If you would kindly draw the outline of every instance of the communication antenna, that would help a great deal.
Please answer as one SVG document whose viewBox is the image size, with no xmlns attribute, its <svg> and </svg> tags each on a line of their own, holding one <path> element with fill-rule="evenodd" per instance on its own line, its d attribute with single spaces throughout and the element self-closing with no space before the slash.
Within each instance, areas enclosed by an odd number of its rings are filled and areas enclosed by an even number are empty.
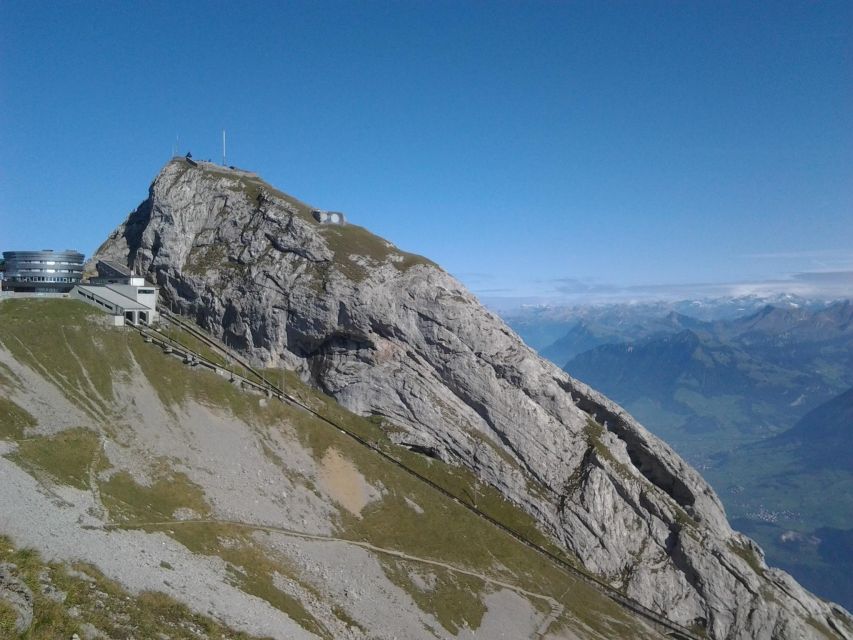
<svg viewBox="0 0 853 640">
<path fill-rule="evenodd" d="M 222 162 L 223 166 L 226 166 L 226 132 L 224 128 L 222 131 Z"/>
</svg>

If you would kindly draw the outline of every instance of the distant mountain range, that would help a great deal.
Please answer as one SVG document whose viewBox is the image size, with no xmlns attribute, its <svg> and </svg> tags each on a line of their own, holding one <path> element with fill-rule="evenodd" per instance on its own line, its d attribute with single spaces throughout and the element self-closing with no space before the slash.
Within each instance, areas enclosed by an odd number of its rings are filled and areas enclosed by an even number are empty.
<svg viewBox="0 0 853 640">
<path fill-rule="evenodd" d="M 650 323 L 658 322 L 670 313 L 706 322 L 739 318 L 753 314 L 768 306 L 783 309 L 800 309 L 819 310 L 832 303 L 819 299 L 809 299 L 789 294 L 751 295 L 675 301 L 656 301 L 562 305 L 558 304 L 531 304 L 508 308 L 494 307 L 508 323 L 530 346 L 540 351 L 551 346 L 579 323 L 585 323 L 593 334 L 602 331 L 606 333 L 614 332 L 625 339 L 635 340 L 646 336 Z M 572 356 L 557 358 L 563 364 Z"/>
<path fill-rule="evenodd" d="M 536 334 L 537 319 L 547 321 L 552 332 L 560 317 L 564 333 L 539 347 L 540 352 L 577 378 L 611 396 L 699 468 L 719 492 L 736 526 L 756 538 L 766 548 L 770 562 L 784 567 L 817 592 L 853 608 L 853 593 L 840 572 L 850 570 L 853 559 L 853 466 L 850 455 L 853 424 L 853 305 L 852 301 L 816 302 L 786 296 L 770 305 L 763 299 L 723 300 L 699 304 L 693 302 L 602 306 L 585 309 L 530 309 L 508 320 L 522 336 Z M 684 311 L 700 311 L 700 318 Z M 749 311 L 732 315 L 734 309 Z"/>
<path fill-rule="evenodd" d="M 571 374 L 616 398 L 646 424 L 656 425 L 673 444 L 684 447 L 691 440 L 710 433 L 721 449 L 747 440 L 772 435 L 791 427 L 805 412 L 853 384 L 853 305 L 847 301 L 816 311 L 767 307 L 747 317 L 708 323 L 674 313 L 646 325 L 647 338 L 601 344 L 572 357 L 563 367 Z M 684 449 L 689 456 L 709 452 L 704 443 L 700 450 Z M 728 440 L 718 440 L 723 433 Z"/>
<path fill-rule="evenodd" d="M 853 385 L 853 303 L 844 300 L 816 310 L 800 307 L 779 308 L 768 305 L 747 316 L 707 322 L 674 312 L 658 318 L 606 324 L 599 321 L 593 330 L 589 321 L 581 321 L 542 353 L 549 356 L 556 352 L 578 352 L 562 365 L 569 373 L 614 397 L 646 424 L 655 425 L 664 437 L 697 463 L 711 453 L 788 430 L 807 411 Z M 600 343 L 581 352 L 584 345 Z"/>
</svg>

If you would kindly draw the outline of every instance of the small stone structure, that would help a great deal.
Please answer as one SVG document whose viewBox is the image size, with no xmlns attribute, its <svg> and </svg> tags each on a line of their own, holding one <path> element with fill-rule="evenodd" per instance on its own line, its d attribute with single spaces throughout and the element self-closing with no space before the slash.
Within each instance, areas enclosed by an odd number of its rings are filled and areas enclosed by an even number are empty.
<svg viewBox="0 0 853 640">
<path fill-rule="evenodd" d="M 319 223 L 324 224 L 342 225 L 346 224 L 346 220 L 345 215 L 341 212 L 320 210 L 319 208 L 312 211 L 312 215 Z"/>
</svg>

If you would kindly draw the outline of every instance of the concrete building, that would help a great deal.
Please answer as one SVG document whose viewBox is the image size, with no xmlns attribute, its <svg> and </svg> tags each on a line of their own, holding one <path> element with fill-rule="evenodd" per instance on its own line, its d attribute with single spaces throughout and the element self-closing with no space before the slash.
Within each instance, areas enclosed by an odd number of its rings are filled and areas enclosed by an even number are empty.
<svg viewBox="0 0 853 640">
<path fill-rule="evenodd" d="M 113 261 L 99 260 L 96 264 L 97 276 L 90 279 L 87 283 L 78 285 L 72 290 L 71 295 L 101 309 L 113 316 L 113 323 L 117 326 L 121 326 L 127 321 L 137 324 L 150 324 L 156 322 L 159 318 L 157 307 L 159 291 L 157 287 L 145 282 L 144 278 L 135 274 L 126 266 Z"/>
<path fill-rule="evenodd" d="M 41 251 L 11 251 L 3 252 L 5 271 L 3 281 L 3 290 L 26 293 L 67 293 L 77 284 L 82 282 L 84 255 L 74 250 L 59 251 L 43 250 Z"/>
<path fill-rule="evenodd" d="M 117 326 L 124 325 L 126 320 L 136 324 L 150 324 L 156 322 L 159 318 L 157 307 L 158 289 L 152 285 L 138 286 L 127 284 L 114 284 L 96 285 L 87 284 L 75 286 L 70 295 L 96 307 L 113 316 L 113 323 Z"/>
</svg>

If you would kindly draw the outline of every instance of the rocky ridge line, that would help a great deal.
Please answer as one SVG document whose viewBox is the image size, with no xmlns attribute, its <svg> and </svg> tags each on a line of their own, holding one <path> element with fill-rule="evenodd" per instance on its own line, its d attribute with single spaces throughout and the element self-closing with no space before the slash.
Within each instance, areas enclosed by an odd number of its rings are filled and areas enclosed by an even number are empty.
<svg viewBox="0 0 853 640">
<path fill-rule="evenodd" d="M 495 315 L 481 306 L 461 284 L 428 260 L 408 254 L 359 227 L 318 225 L 306 205 L 270 187 L 252 174 L 177 160 L 166 165 L 150 187 L 149 196 L 110 237 L 95 255 L 131 265 L 161 286 L 164 297 L 210 332 L 261 365 L 291 368 L 356 413 L 381 415 L 397 428 L 392 437 L 412 449 L 466 466 L 533 515 L 544 529 L 595 573 L 627 595 L 685 625 L 706 629 L 712 638 L 853 638 L 853 622 L 843 608 L 817 600 L 784 572 L 766 567 L 758 545 L 730 528 L 718 498 L 698 473 L 615 404 L 537 356 Z"/>
</svg>

